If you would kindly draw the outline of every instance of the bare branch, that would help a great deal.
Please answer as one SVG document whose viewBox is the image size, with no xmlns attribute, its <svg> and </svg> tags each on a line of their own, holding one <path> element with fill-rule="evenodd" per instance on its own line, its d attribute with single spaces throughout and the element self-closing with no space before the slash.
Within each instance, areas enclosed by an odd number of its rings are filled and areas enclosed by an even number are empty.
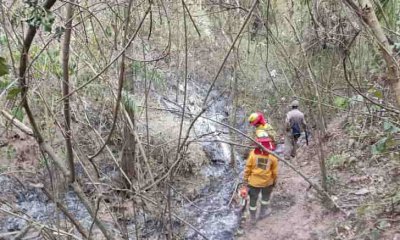
<svg viewBox="0 0 400 240">
<path fill-rule="evenodd" d="M 58 100 L 57 102 L 63 101 L 65 97 L 68 97 L 84 88 L 99 77 L 101 75 L 116 61 L 123 55 L 132 42 L 136 37 L 138 33 L 141 28 L 144 21 L 150 10 L 150 6 L 146 11 L 136 31 L 125 46 L 108 64 L 95 76 L 77 88 L 72 91 L 66 96 Z"/>
</svg>

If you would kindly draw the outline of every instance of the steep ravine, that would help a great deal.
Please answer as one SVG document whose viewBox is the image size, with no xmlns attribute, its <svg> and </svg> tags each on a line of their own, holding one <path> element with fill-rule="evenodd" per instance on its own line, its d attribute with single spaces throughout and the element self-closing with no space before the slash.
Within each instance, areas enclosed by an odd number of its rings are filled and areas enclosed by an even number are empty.
<svg viewBox="0 0 400 240">
<path fill-rule="evenodd" d="M 215 123 L 201 117 L 194 126 L 193 132 L 194 136 L 208 135 L 200 139 L 203 150 L 209 158 L 209 163 L 202 166 L 199 173 L 209 181 L 198 183 L 200 190 L 193 202 L 187 202 L 181 208 L 175 209 L 178 213 L 210 239 L 234 239 L 239 222 L 237 209 L 229 204 L 236 185 L 240 178 L 244 163 L 243 157 L 239 154 L 234 154 L 237 158 L 235 169 L 230 166 L 230 146 L 224 143 L 218 142 L 218 140 L 229 140 L 228 130 Z M 15 209 L 9 208 L 10 212 L 17 210 L 23 215 L 30 216 L 35 221 L 56 226 L 58 221 L 64 218 L 54 205 L 41 191 L 27 184 L 22 184 L 16 179 L 10 176 L 2 175 L 0 179 L 0 190 L 3 196 L 15 203 Z M 205 112 L 204 116 L 222 122 L 227 123 L 230 104 L 229 98 L 218 91 L 211 91 L 211 98 L 214 104 Z M 76 195 L 71 192 L 67 193 L 59 198 L 85 227 L 90 227 L 92 222 L 90 217 Z M 191 84 L 190 89 L 193 93 L 188 101 L 188 112 L 194 114 L 201 110 L 201 100 L 205 93 L 205 89 Z M 20 230 L 27 224 L 25 220 L 15 217 L 8 216 L 0 222 L 0 232 L 11 232 Z M 197 233 L 189 228 L 186 228 L 186 239 L 203 239 Z M 169 101 L 164 101 L 159 97 L 159 103 L 170 109 L 175 109 L 178 107 Z M 239 118 L 240 128 L 245 128 L 243 119 L 245 115 L 243 111 L 239 111 Z M 129 229 L 136 229 L 132 220 Z M 114 174 L 113 170 L 109 170 L 108 174 Z M 129 236 L 134 238 L 135 234 Z M 209 135 L 206 133 L 214 133 Z"/>
</svg>

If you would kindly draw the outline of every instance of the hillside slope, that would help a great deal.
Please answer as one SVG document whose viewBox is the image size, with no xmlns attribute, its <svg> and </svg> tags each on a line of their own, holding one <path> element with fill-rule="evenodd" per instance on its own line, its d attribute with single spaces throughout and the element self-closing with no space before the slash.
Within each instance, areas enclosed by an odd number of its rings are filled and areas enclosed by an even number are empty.
<svg viewBox="0 0 400 240">
<path fill-rule="evenodd" d="M 383 169 L 392 166 L 392 170 L 378 184 L 368 180 L 375 178 L 381 173 L 377 167 L 373 176 L 364 170 L 370 162 L 364 161 L 369 154 L 369 150 L 365 151 L 366 146 L 359 143 L 355 148 L 352 138 L 348 134 L 345 127 L 352 119 L 345 116 L 341 116 L 334 119 L 328 127 L 328 135 L 324 140 L 324 151 L 326 155 L 331 195 L 341 208 L 341 211 L 334 212 L 325 208 L 306 182 L 298 175 L 281 162 L 280 167 L 279 182 L 271 200 L 271 214 L 265 219 L 258 221 L 256 226 L 246 226 L 244 235 L 237 239 L 251 239 L 352 239 L 400 239 L 398 203 L 394 197 L 390 212 L 384 208 L 378 211 L 377 206 L 382 206 L 383 202 L 388 195 L 396 196 L 397 191 L 393 191 L 399 184 L 393 181 L 391 172 L 398 168 L 398 161 L 392 160 L 380 165 Z M 314 138 L 308 146 L 303 145 L 296 158 L 292 162 L 301 171 L 315 182 L 320 180 L 318 150 L 319 146 Z M 379 186 L 388 186 L 379 197 L 376 193 Z M 342 156 L 342 160 L 338 162 L 338 156 Z M 358 174 L 364 171 L 364 175 Z M 356 154 L 361 151 L 361 155 Z M 350 199 L 353 204 L 349 204 Z M 352 154 L 346 155 L 347 152 Z"/>
</svg>

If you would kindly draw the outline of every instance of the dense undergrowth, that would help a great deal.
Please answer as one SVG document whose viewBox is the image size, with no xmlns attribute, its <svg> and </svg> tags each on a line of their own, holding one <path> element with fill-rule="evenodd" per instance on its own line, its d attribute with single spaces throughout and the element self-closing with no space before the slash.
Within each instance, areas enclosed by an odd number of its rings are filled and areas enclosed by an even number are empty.
<svg viewBox="0 0 400 240">
<path fill-rule="evenodd" d="M 392 124 L 393 119 L 382 113 L 379 118 L 369 115 L 363 118 L 351 111 L 361 107 L 358 103 L 357 108 L 351 108 L 349 112 L 335 117 L 328 126 L 326 135 L 324 139 L 323 150 L 326 155 L 326 161 L 328 172 L 328 189 L 343 214 L 344 221 L 339 220 L 331 226 L 331 239 L 392 239 L 399 226 L 398 218 L 399 214 L 399 183 L 398 185 L 400 162 L 398 145 L 399 137 L 399 128 Z M 303 152 L 304 159 L 300 159 L 301 164 L 320 161 L 318 154 L 320 146 L 315 143 Z"/>
<path fill-rule="evenodd" d="M 362 118 L 353 116 L 343 120 L 341 134 L 333 142 L 328 160 L 330 171 L 330 185 L 333 193 L 348 214 L 348 221 L 339 224 L 337 234 L 339 238 L 374 239 L 390 238 L 399 226 L 398 218 L 399 214 L 399 177 L 400 161 L 398 144 L 399 138 L 399 128 L 392 124 L 389 118 L 376 118 L 372 117 Z"/>
</svg>

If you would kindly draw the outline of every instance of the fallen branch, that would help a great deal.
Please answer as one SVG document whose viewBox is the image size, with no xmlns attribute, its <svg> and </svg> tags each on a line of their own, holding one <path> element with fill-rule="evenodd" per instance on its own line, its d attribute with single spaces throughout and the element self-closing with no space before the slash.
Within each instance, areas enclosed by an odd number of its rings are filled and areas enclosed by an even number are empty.
<svg viewBox="0 0 400 240">
<path fill-rule="evenodd" d="M 253 148 L 255 147 L 250 145 L 246 145 L 235 143 L 230 141 L 220 140 L 195 140 L 193 141 L 188 141 L 191 142 L 217 142 L 224 143 L 230 145 L 232 145 L 245 148 Z"/>
<path fill-rule="evenodd" d="M 20 231 L 12 231 L 14 232 L 10 232 L 0 233 L 0 239 L 8 239 L 10 236 L 18 234 Z"/>
<path fill-rule="evenodd" d="M 13 116 L 4 110 L 1 110 L 1 114 L 15 126 L 21 130 L 23 132 L 31 136 L 33 136 L 33 132 L 32 129 L 31 129 L 17 119 Z"/>
<path fill-rule="evenodd" d="M 31 225 L 29 224 L 27 225 L 23 228 L 21 230 L 14 238 L 11 239 L 13 240 L 20 240 L 27 234 L 31 227 Z"/>
<path fill-rule="evenodd" d="M 64 231 L 59 229 L 54 228 L 50 226 L 42 224 L 31 219 L 17 214 L 6 209 L 0 207 L 0 212 L 1 212 L 26 221 L 30 225 L 33 227 L 40 229 L 46 229 L 52 231 L 53 234 L 57 234 L 59 235 L 71 237 L 78 240 L 80 240 L 82 239 L 75 235 Z"/>
</svg>

